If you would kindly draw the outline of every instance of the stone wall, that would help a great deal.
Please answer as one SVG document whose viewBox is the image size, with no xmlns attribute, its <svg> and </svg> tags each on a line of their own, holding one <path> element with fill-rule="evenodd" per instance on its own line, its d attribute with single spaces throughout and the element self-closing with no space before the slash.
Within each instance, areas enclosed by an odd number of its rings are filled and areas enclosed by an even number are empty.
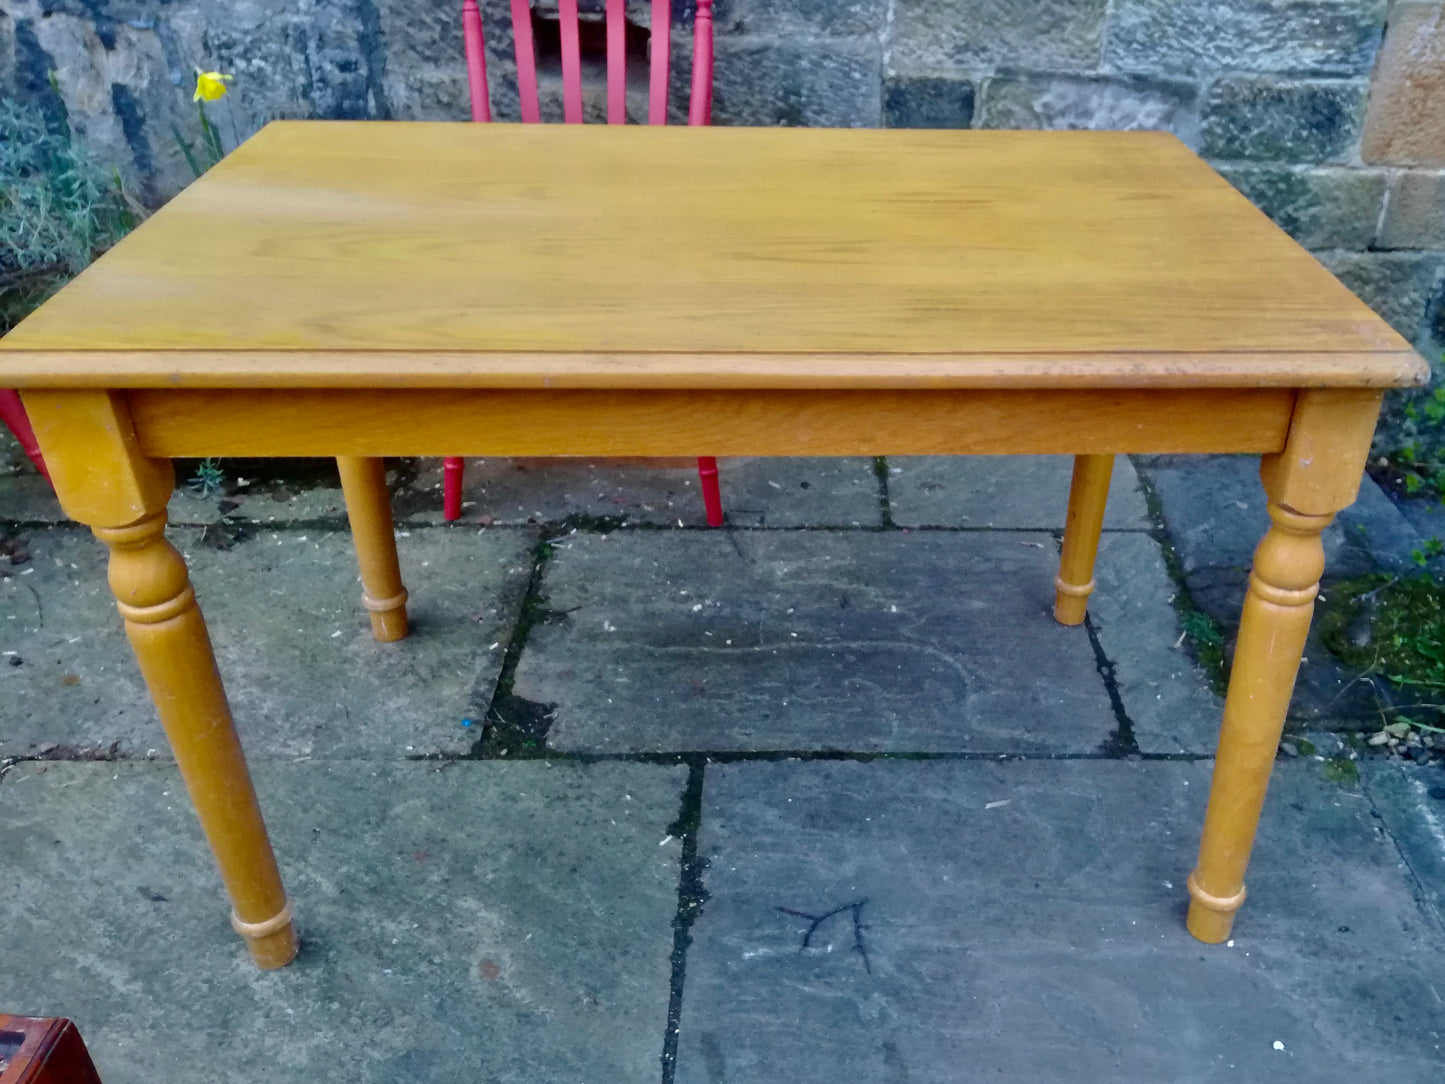
<svg viewBox="0 0 1445 1084">
<path fill-rule="evenodd" d="M 1377 0 L 717 0 L 717 124 L 1169 128 L 1192 146 L 1411 339 L 1427 347 L 1432 333 L 1445 337 L 1445 3 Z M 104 162 L 117 164 L 145 199 L 158 203 L 191 179 L 178 142 L 198 135 L 190 94 L 196 65 L 235 74 L 234 92 L 210 110 L 229 145 L 272 117 L 464 118 L 466 89 L 456 0 L 0 0 L 0 91 L 60 108 Z M 494 85 L 505 86 L 513 75 L 506 0 L 484 0 Z M 691 3 L 675 0 L 677 53 L 686 55 Z M 674 72 L 674 113 L 683 109 L 686 62 Z M 494 102 L 501 117 L 515 115 L 515 97 L 499 89 Z M 648 3 L 629 0 L 630 17 L 646 27 Z M 555 11 L 555 0 L 532 0 L 540 19 Z"/>
</svg>

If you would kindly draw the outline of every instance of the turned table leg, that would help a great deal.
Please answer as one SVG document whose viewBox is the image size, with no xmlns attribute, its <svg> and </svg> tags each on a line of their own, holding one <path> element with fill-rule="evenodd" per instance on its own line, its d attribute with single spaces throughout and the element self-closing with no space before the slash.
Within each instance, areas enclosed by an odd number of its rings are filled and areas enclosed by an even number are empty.
<svg viewBox="0 0 1445 1084">
<path fill-rule="evenodd" d="M 1379 393 L 1322 389 L 1299 394 L 1285 452 L 1264 457 L 1261 467 L 1271 525 L 1256 551 L 1236 645 L 1197 865 L 1189 877 L 1188 930 L 1201 941 L 1217 943 L 1229 937 L 1235 914 L 1245 898 L 1244 877 L 1312 615 L 1325 558 L 1320 533 L 1356 496 L 1380 403 Z"/>
<path fill-rule="evenodd" d="M 166 502 L 174 485 L 170 461 L 148 459 L 140 453 L 125 404 L 115 392 L 27 392 L 25 398 L 66 514 L 89 525 L 110 551 L 109 580 L 133 650 L 233 905 L 232 925 L 245 939 L 258 967 L 281 968 L 296 955 L 297 941 L 287 900 L 216 665 L 204 620 L 198 607 L 183 558 L 164 536 Z"/>
<path fill-rule="evenodd" d="M 1089 597 L 1095 588 L 1094 569 L 1114 463 L 1114 455 L 1076 455 L 1074 464 L 1059 573 L 1055 580 L 1056 594 L 1054 613 L 1056 620 L 1065 625 L 1078 625 L 1084 621 Z"/>
<path fill-rule="evenodd" d="M 364 457 L 338 457 L 337 461 L 363 584 L 363 605 L 369 610 L 374 637 L 383 642 L 399 641 L 409 633 L 406 609 L 407 593 L 401 581 L 389 496 L 386 486 L 383 459 Z"/>
</svg>

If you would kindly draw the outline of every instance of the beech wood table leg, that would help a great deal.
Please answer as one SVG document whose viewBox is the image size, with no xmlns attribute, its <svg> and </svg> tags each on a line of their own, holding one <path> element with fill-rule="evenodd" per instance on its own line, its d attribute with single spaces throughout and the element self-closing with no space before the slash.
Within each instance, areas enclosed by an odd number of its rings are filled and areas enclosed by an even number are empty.
<svg viewBox="0 0 1445 1084">
<path fill-rule="evenodd" d="M 374 637 L 381 642 L 399 641 L 408 634 L 407 593 L 401 581 L 389 495 L 386 487 L 383 459 L 367 457 L 338 457 L 337 461 L 355 545 L 363 586 L 363 605 L 369 610 Z"/>
<path fill-rule="evenodd" d="M 260 968 L 277 968 L 289 962 L 298 951 L 292 917 L 216 665 L 204 620 L 198 607 L 183 558 L 165 538 L 166 506 L 174 481 L 170 461 L 148 459 L 140 454 L 125 404 L 117 394 L 101 391 L 46 392 L 24 395 L 62 505 L 67 514 L 89 526 L 110 551 L 109 580 L 133 650 L 233 904 L 232 923 Z"/>
<path fill-rule="evenodd" d="M 1055 618 L 1063 625 L 1076 625 L 1082 623 L 1086 615 L 1088 599 L 1095 587 L 1094 569 L 1114 463 L 1114 455 L 1076 455 L 1074 464 L 1059 573 L 1056 579 Z"/>
<path fill-rule="evenodd" d="M 1217 943 L 1229 937 L 1235 914 L 1245 898 L 1244 878 L 1312 614 L 1325 559 L 1320 534 L 1337 513 L 1355 500 L 1379 409 L 1379 393 L 1322 389 L 1299 394 L 1285 452 L 1263 458 L 1261 469 L 1272 524 L 1256 551 L 1234 656 L 1197 866 L 1187 879 L 1191 900 L 1187 922 L 1190 932 L 1201 941 Z"/>
</svg>

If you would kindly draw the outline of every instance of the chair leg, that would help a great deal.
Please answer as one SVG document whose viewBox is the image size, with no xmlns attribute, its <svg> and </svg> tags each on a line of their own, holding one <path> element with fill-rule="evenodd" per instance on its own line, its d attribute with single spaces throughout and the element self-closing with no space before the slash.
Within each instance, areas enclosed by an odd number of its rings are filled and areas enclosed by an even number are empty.
<svg viewBox="0 0 1445 1084">
<path fill-rule="evenodd" d="M 444 498 L 444 519 L 451 522 L 460 518 L 462 510 L 462 485 L 464 469 L 464 459 L 460 457 L 445 457 L 444 462 L 443 480 Z"/>
<path fill-rule="evenodd" d="M 702 491 L 704 500 L 708 525 L 712 527 L 722 526 L 724 521 L 720 491 L 717 462 L 715 457 L 698 457 L 697 462 Z"/>
<path fill-rule="evenodd" d="M 1095 587 L 1094 568 L 1114 463 L 1114 455 L 1080 455 L 1075 458 L 1059 571 L 1056 581 L 1055 618 L 1064 625 L 1079 625 L 1085 618 L 1088 599 Z"/>
<path fill-rule="evenodd" d="M 35 466 L 41 475 L 49 481 L 50 476 L 35 435 L 18 393 L 11 389 L 0 389 L 0 417 L 15 436 L 27 456 Z"/>
<path fill-rule="evenodd" d="M 384 465 L 380 458 L 338 457 L 337 461 L 363 584 L 363 604 L 370 612 L 373 634 L 377 640 L 389 643 L 407 636 L 408 626 L 406 607 L 407 593 L 401 581 L 389 497 L 385 482 Z"/>
</svg>

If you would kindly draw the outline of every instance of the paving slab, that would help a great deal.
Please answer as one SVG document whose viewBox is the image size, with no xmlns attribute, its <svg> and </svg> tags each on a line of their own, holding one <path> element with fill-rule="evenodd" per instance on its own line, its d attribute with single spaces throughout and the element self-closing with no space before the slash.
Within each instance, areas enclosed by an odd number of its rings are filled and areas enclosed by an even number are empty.
<svg viewBox="0 0 1445 1084">
<path fill-rule="evenodd" d="M 1142 475 L 1158 495 L 1164 524 L 1175 547 L 1186 578 L 1203 569 L 1249 569 L 1254 551 L 1269 525 L 1265 495 L 1259 480 L 1258 456 L 1222 455 L 1218 456 L 1136 456 Z M 1357 502 L 1339 514 L 1323 535 L 1327 578 L 1342 579 L 1378 570 L 1410 573 L 1418 570 L 1409 553 L 1422 542 L 1419 533 L 1372 479 L 1363 478 Z"/>
<path fill-rule="evenodd" d="M 1357 762 L 1366 790 L 1411 874 L 1418 895 L 1434 912 L 1440 921 L 1445 922 L 1445 766 L 1438 764 L 1423 766 L 1403 763 L 1396 759 L 1366 758 Z"/>
<path fill-rule="evenodd" d="M 1058 554 L 1051 535 L 1019 532 L 957 533 L 738 531 L 618 531 L 605 536 L 578 534 L 560 544 L 544 572 L 542 592 L 551 616 L 533 628 L 515 675 L 514 692 L 554 712 L 548 745 L 571 752 L 779 750 L 1093 752 L 1107 741 L 1117 724 L 1085 630 L 1061 628 L 1050 617 Z"/>
<path fill-rule="evenodd" d="M 1102 536 L 1095 570 L 1096 590 L 1090 598 L 1089 618 L 1112 669 L 1112 675 L 1139 750 L 1149 754 L 1210 753 L 1215 749 L 1224 701 L 1212 691 L 1209 677 L 1190 656 L 1182 641 L 1177 614 L 1172 604 L 1177 588 L 1170 578 L 1159 543 L 1146 533 L 1106 533 Z"/>
<path fill-rule="evenodd" d="M 706 518 L 695 460 L 669 459 L 656 464 L 625 459 L 489 459 L 467 459 L 464 477 L 463 522 L 487 521 L 501 523 L 557 522 L 569 516 L 613 518 L 636 524 L 706 526 Z M 719 479 L 726 522 L 744 527 L 880 526 L 881 516 L 879 485 L 872 458 L 720 458 Z M 441 459 L 418 460 L 406 494 L 395 500 L 399 522 L 442 523 Z"/>
<path fill-rule="evenodd" d="M 1065 520 L 1074 457 L 1056 456 L 967 456 L 889 457 L 888 491 L 893 523 L 902 526 L 940 526 L 1062 530 Z M 1135 469 L 1127 457 L 1117 455 L 1105 517 L 1105 529 L 1147 529 L 1151 523 Z"/>
<path fill-rule="evenodd" d="M 663 840 L 680 807 L 684 768 L 630 764 L 306 762 L 258 764 L 255 779 L 297 915 L 303 950 L 294 964 L 275 972 L 256 971 L 229 926 L 223 893 L 173 767 L 154 764 L 20 764 L 0 782 L 0 923 L 6 932 L 0 979 L 8 1011 L 75 1018 L 107 1084 L 191 1084 L 195 1081 L 251 1082 L 618 1082 L 657 1079 L 666 1024 L 680 844 Z"/>
<path fill-rule="evenodd" d="M 1210 770 L 1208 761 L 895 761 L 731 764 L 707 769 L 699 850 L 707 899 L 691 932 L 679 1043 L 678 1084 L 843 1080 L 900 1082 L 1137 1080 L 1436 1081 L 1445 1051 L 1439 1004 L 1445 935 L 1415 901 L 1407 873 L 1362 793 L 1326 782 L 1316 765 L 1297 761 L 1278 768 L 1233 946 L 1200 945 L 1183 930 L 1184 879 L 1193 862 Z"/>
<path fill-rule="evenodd" d="M 344 757 L 466 752 L 480 732 L 461 723 L 489 702 L 531 572 L 532 531 L 512 529 L 406 532 L 398 541 L 404 577 L 411 586 L 412 634 L 397 644 L 377 644 L 362 606 L 351 538 L 345 531 L 251 530 L 242 538 L 182 527 L 169 535 L 186 556 L 242 738 L 249 750 L 262 755 Z M 106 585 L 104 547 L 80 527 L 36 530 L 22 534 L 29 560 L 0 574 L 0 756 L 34 753 L 45 746 L 110 747 L 127 756 L 169 752 Z"/>
</svg>

